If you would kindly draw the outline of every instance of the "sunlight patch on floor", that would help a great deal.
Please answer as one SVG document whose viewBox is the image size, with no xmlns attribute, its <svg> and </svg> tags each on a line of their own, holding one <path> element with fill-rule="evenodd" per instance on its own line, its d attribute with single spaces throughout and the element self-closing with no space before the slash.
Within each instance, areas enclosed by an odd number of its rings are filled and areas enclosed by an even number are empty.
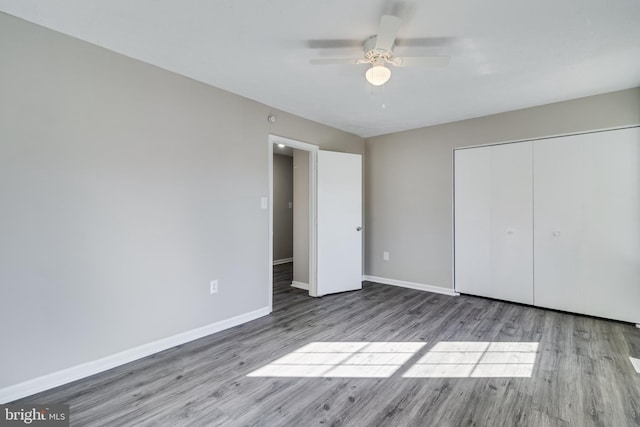
<svg viewBox="0 0 640 427">
<path fill-rule="evenodd" d="M 426 342 L 312 342 L 248 374 L 249 377 L 332 377 L 355 378 L 386 378 L 393 375 L 425 346 Z M 538 350 L 538 342 L 502 342 L 442 341 L 437 343 L 403 374 L 403 378 L 473 378 L 512 377 L 531 378 Z M 630 358 L 635 369 L 640 373 L 640 359 Z"/>
<path fill-rule="evenodd" d="M 425 342 L 313 342 L 259 369 L 248 374 L 249 377 L 341 377 L 364 378 L 386 378 L 392 375 L 426 344 Z"/>
<path fill-rule="evenodd" d="M 634 368 L 637 373 L 640 373 L 640 359 L 631 357 L 629 357 L 630 360 Z"/>
<path fill-rule="evenodd" d="M 403 377 L 408 378 L 459 378 L 514 377 L 531 377 L 537 353 L 538 342 L 464 342 L 438 342 L 417 362 L 407 370 Z"/>
</svg>

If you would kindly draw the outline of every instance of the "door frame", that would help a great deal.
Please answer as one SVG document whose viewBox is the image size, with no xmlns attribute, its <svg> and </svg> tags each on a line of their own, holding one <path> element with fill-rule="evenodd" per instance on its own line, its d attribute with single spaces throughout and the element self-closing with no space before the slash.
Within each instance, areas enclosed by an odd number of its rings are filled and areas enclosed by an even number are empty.
<svg viewBox="0 0 640 427">
<path fill-rule="evenodd" d="M 309 216 L 308 220 L 309 226 L 309 234 L 308 238 L 309 246 L 309 295 L 313 297 L 317 296 L 317 155 L 319 146 L 288 138 L 272 134 L 268 134 L 268 170 L 269 192 L 269 214 L 268 229 L 269 243 L 268 272 L 269 308 L 271 313 L 273 309 L 273 194 L 273 164 L 274 144 L 282 144 L 288 147 L 309 152 Z"/>
</svg>

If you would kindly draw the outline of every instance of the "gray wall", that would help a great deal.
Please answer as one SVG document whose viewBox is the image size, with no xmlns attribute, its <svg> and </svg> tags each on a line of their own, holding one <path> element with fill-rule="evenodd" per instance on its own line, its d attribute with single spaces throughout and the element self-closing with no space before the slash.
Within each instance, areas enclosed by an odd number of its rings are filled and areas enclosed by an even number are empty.
<svg viewBox="0 0 640 427">
<path fill-rule="evenodd" d="M 430 127 L 367 139 L 365 160 L 366 218 L 365 274 L 453 289 L 452 270 L 452 151 L 456 147 L 538 137 L 640 123 L 640 88 L 627 90 Z M 390 251 L 390 260 L 385 262 L 382 257 L 383 251 Z"/>
<path fill-rule="evenodd" d="M 301 150 L 294 149 L 293 163 L 294 171 L 294 237 L 293 248 L 294 252 L 293 281 L 306 284 L 310 283 L 309 276 L 309 152 Z"/>
<path fill-rule="evenodd" d="M 272 133 L 314 144 L 329 150 L 364 153 L 364 142 L 361 138 L 285 113 L 0 13 L 0 224 L 0 325 L 4 326 L 0 359 L 0 388 L 86 362 L 268 306 L 269 212 L 260 208 L 260 198 L 268 195 L 268 133 Z M 210 297 L 208 289 L 210 279 L 219 279 L 219 292 Z M 267 123 L 268 113 L 278 114 L 277 125 Z"/>
<path fill-rule="evenodd" d="M 293 203 L 293 158 L 285 155 L 273 154 L 273 161 L 273 261 L 287 259 L 293 257 L 293 207 L 289 208 L 289 203 Z"/>
</svg>

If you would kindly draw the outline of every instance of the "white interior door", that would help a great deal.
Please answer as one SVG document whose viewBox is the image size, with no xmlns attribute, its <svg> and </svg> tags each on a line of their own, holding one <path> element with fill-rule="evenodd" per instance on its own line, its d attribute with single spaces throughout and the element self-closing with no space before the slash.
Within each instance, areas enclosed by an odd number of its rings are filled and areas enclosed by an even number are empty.
<svg viewBox="0 0 640 427">
<path fill-rule="evenodd" d="M 583 217 L 584 213 L 584 174 L 583 135 L 534 141 L 534 202 L 535 278 L 534 297 L 535 305 L 545 307 L 580 313 L 585 313 L 585 304 L 582 280 Z"/>
<path fill-rule="evenodd" d="M 455 220 L 455 290 L 459 292 L 488 297 L 492 296 L 491 285 L 491 147 L 455 150 Z"/>
<path fill-rule="evenodd" d="M 593 315 L 638 323 L 640 322 L 640 128 L 633 128 L 585 135 L 583 142 L 584 150 L 584 226 L 582 274 L 586 313 Z"/>
<path fill-rule="evenodd" d="M 362 155 L 319 150 L 317 164 L 317 296 L 360 289 L 362 284 Z"/>
<path fill-rule="evenodd" d="M 505 300 L 528 304 L 533 304 L 533 193 L 532 158 L 532 141 L 517 143 L 491 146 L 491 271 L 492 297 Z"/>
<path fill-rule="evenodd" d="M 532 147 L 531 142 L 518 143 L 465 149 L 455 151 L 455 289 L 460 292 L 529 304 L 533 304 L 533 278 Z"/>
</svg>

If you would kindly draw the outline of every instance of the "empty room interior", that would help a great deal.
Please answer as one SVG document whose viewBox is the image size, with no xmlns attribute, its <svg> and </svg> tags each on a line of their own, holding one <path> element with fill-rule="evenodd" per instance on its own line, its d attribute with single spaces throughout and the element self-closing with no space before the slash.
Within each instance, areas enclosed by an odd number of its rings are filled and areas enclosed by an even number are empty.
<svg viewBox="0 0 640 427">
<path fill-rule="evenodd" d="M 0 0 L 0 325 L 0 424 L 24 422 L 27 416 L 57 415 L 76 426 L 462 426 L 640 426 L 640 3 L 635 0 L 501 1 L 220 1 L 216 2 Z"/>
</svg>

